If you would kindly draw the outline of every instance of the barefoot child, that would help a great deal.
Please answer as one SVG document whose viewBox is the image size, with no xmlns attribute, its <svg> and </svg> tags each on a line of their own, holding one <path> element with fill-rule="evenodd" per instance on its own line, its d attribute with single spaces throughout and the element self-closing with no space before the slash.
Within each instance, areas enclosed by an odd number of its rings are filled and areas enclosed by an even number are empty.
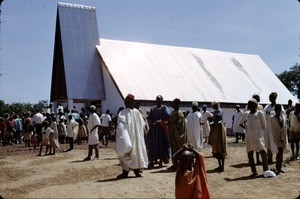
<svg viewBox="0 0 300 199">
<path fill-rule="evenodd" d="M 42 130 L 42 142 L 40 147 L 40 151 L 38 155 L 36 156 L 41 156 L 41 154 L 43 146 L 46 146 L 46 151 L 45 155 L 47 155 L 48 151 L 48 149 L 50 146 L 49 137 L 51 132 L 52 134 L 53 132 L 53 131 L 49 126 L 49 122 L 48 120 L 44 120 L 43 124 L 44 128 Z"/>
</svg>

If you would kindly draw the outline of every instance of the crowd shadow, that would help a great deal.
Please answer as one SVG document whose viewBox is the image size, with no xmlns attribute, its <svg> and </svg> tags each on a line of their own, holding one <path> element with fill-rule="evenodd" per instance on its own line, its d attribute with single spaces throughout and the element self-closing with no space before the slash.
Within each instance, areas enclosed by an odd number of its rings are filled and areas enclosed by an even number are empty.
<svg viewBox="0 0 300 199">
<path fill-rule="evenodd" d="M 240 164 L 230 165 L 230 167 L 237 168 L 249 167 L 249 164 L 247 163 L 238 163 Z"/>
<path fill-rule="evenodd" d="M 115 157 L 117 158 L 105 158 L 102 160 L 117 160 L 119 158 Z"/>
<path fill-rule="evenodd" d="M 176 171 L 175 170 L 165 169 L 162 169 L 153 171 L 149 172 L 154 174 L 157 173 L 175 173 Z"/>
<path fill-rule="evenodd" d="M 102 159 L 98 159 L 100 160 L 94 159 L 90 159 L 92 160 L 84 161 L 83 159 L 81 160 L 77 160 L 69 162 L 71 163 L 78 163 L 87 162 L 94 161 L 109 160 L 115 160 L 119 158 L 104 158 Z M 116 164 L 119 165 L 121 164 Z"/>
<path fill-rule="evenodd" d="M 229 182 L 240 181 L 251 180 L 259 178 L 264 178 L 264 176 L 263 175 L 259 175 L 254 177 L 249 175 L 250 176 L 244 176 L 236 178 L 224 178 L 225 181 Z"/>
<path fill-rule="evenodd" d="M 69 162 L 72 163 L 80 163 L 85 162 L 87 161 L 81 160 L 76 160 L 74 161 Z"/>
<path fill-rule="evenodd" d="M 225 171 L 220 171 L 222 170 L 215 168 L 217 169 L 214 169 L 206 170 L 206 173 L 221 173 Z"/>
<path fill-rule="evenodd" d="M 208 156 L 204 156 L 204 158 L 214 158 L 213 155 L 206 155 Z"/>
<path fill-rule="evenodd" d="M 136 178 L 135 176 L 129 176 L 126 178 L 119 178 L 115 177 L 104 179 L 100 179 L 95 182 L 101 182 L 99 183 L 104 182 L 111 182 L 123 180 L 129 179 Z"/>
<path fill-rule="evenodd" d="M 150 169 L 148 168 L 147 170 L 151 173 L 171 173 L 176 172 L 175 168 L 172 168 L 172 166 L 168 166 L 167 165 L 163 166 L 160 166 L 162 167 L 158 166 Z"/>
</svg>

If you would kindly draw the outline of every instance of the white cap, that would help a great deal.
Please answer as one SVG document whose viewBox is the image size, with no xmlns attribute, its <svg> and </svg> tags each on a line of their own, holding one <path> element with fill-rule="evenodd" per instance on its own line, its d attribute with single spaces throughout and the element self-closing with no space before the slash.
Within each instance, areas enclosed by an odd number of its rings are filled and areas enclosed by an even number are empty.
<svg viewBox="0 0 300 199">
<path fill-rule="evenodd" d="M 265 179 L 266 178 L 272 178 L 276 177 L 276 175 L 273 171 L 269 170 L 265 171 L 263 175 Z"/>
<path fill-rule="evenodd" d="M 198 107 L 198 102 L 197 101 L 193 101 L 192 104 L 192 106 L 194 106 Z"/>
<path fill-rule="evenodd" d="M 95 111 L 96 109 L 97 108 L 93 105 L 92 104 L 89 108 Z"/>
</svg>

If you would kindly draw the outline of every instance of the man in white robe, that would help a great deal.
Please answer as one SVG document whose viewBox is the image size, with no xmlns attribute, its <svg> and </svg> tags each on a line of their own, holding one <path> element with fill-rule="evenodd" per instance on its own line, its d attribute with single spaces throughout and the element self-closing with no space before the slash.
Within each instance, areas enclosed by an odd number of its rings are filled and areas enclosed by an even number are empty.
<svg viewBox="0 0 300 199">
<path fill-rule="evenodd" d="M 209 118 L 212 118 L 213 116 L 213 114 L 211 112 L 207 111 L 207 106 L 205 105 L 202 106 L 201 123 L 203 135 L 205 139 L 205 142 L 209 141 L 208 140 L 210 131 Z"/>
<path fill-rule="evenodd" d="M 243 111 L 240 110 L 240 106 L 238 105 L 236 105 L 236 109 L 233 115 L 232 120 L 232 132 L 235 134 L 236 138 L 236 142 L 234 143 L 238 143 L 238 141 L 240 138 L 241 137 L 242 139 L 243 144 L 245 140 L 245 130 L 239 125 L 239 121 L 243 114 Z"/>
<path fill-rule="evenodd" d="M 266 119 L 266 123 L 265 140 L 265 144 L 267 151 L 268 158 L 268 162 L 271 163 L 273 162 L 273 153 L 277 153 L 278 151 L 278 150 L 275 144 L 272 131 L 270 122 L 270 118 L 275 115 L 275 113 L 274 108 L 276 104 L 277 94 L 276 92 L 272 92 L 269 96 L 269 101 L 272 103 L 265 106 L 263 111 Z M 283 106 L 282 108 L 282 112 L 284 112 Z"/>
<path fill-rule="evenodd" d="M 200 122 L 201 124 L 201 114 L 198 110 L 198 102 L 192 102 L 192 111 L 187 117 L 187 135 L 188 141 L 193 147 L 193 148 L 199 152 L 203 147 L 203 133 L 201 129 Z"/>
<path fill-rule="evenodd" d="M 93 149 L 95 149 L 95 158 L 93 159 L 99 159 L 99 154 L 98 145 L 99 141 L 98 132 L 98 128 L 101 124 L 100 118 L 99 117 L 96 112 L 96 107 L 93 105 L 92 104 L 89 108 L 90 115 L 89 117 L 87 126 L 89 134 L 88 137 L 88 145 L 89 143 L 88 155 L 84 160 L 84 161 L 88 161 L 91 160 L 91 156 L 93 155 Z"/>
<path fill-rule="evenodd" d="M 134 96 L 130 94 L 125 98 L 124 103 L 126 108 L 121 111 L 118 116 L 118 123 L 116 135 L 116 152 L 120 161 L 120 165 L 121 165 L 123 169 L 123 173 L 117 176 L 117 178 L 127 178 L 130 170 L 134 171 L 136 177 L 141 177 L 142 168 L 143 169 L 148 167 L 148 159 L 144 137 L 144 129 L 146 124 L 141 114 L 137 109 L 133 108 L 134 102 Z"/>
<path fill-rule="evenodd" d="M 262 158 L 262 162 L 263 170 L 266 171 L 268 170 L 268 164 L 266 151 L 264 137 L 264 133 L 266 126 L 266 122 L 265 117 L 262 111 L 258 110 L 257 111 L 257 106 L 258 102 L 254 99 L 250 99 L 248 102 L 248 107 L 249 111 L 244 112 L 242 117 L 240 120 L 240 124 L 246 131 L 246 148 L 248 155 L 249 164 L 251 168 L 252 174 L 251 176 L 254 177 L 258 175 L 255 165 L 253 155 L 254 151 L 259 152 L 260 152 Z"/>
</svg>

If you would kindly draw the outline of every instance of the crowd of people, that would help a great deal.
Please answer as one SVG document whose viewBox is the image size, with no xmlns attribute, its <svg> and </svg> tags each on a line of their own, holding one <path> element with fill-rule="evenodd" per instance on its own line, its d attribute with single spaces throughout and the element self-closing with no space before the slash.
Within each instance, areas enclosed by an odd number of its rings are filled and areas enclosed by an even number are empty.
<svg viewBox="0 0 300 199">
<path fill-rule="evenodd" d="M 18 114 L 14 113 L 5 113 L 0 119 L 0 141 L 2 145 L 24 144 L 26 148 L 35 150 L 39 147 L 46 146 L 46 152 L 49 148 L 49 155 L 55 155 L 55 149 L 59 148 L 59 144 L 69 143 L 69 148 L 65 151 L 70 151 L 73 149 L 74 143 L 81 144 L 84 142 L 90 142 L 89 135 L 88 123 L 90 114 L 97 111 L 96 110 L 95 106 L 89 107 L 89 110 L 81 109 L 81 113 L 78 113 L 75 107 L 70 111 L 58 104 L 58 113 L 56 114 L 52 111 L 52 107 L 50 105 L 41 110 L 37 110 L 33 113 L 29 111 L 25 113 Z M 99 129 L 99 139 L 106 147 L 109 139 L 114 140 L 114 137 L 110 135 L 116 125 L 116 116 L 109 114 L 109 110 L 105 114 L 97 113 L 97 115 L 101 120 L 100 124 L 97 129 Z M 108 133 L 106 129 L 110 130 Z"/>
<path fill-rule="evenodd" d="M 254 152 L 256 152 L 256 164 L 262 164 L 262 165 L 267 177 L 286 172 L 282 169 L 283 159 L 283 153 L 291 151 L 291 155 L 290 160 L 299 160 L 300 123 L 300 103 L 296 101 L 295 106 L 291 106 L 293 101 L 289 100 L 286 109 L 280 104 L 276 103 L 277 95 L 276 91 L 269 94 L 269 103 L 264 107 L 259 104 L 260 100 L 260 95 L 254 94 L 247 104 L 244 111 L 241 111 L 238 105 L 232 119 L 233 121 L 233 131 L 236 135 L 236 142 L 237 144 L 240 138 L 246 143 L 246 148 L 248 155 L 249 163 L 252 172 L 252 176 L 258 175 L 255 167 Z M 268 165 L 274 163 L 273 158 L 275 153 L 276 155 L 275 168 L 270 169 L 274 174 L 270 174 Z M 259 160 L 259 153 L 261 156 L 262 161 Z"/>
<path fill-rule="evenodd" d="M 201 151 L 207 144 L 211 145 L 213 157 L 217 158 L 218 164 L 217 171 L 224 172 L 227 155 L 227 143 L 226 138 L 228 129 L 223 121 L 223 114 L 218 102 L 212 102 L 213 111 L 208 111 L 205 104 L 200 108 L 195 100 L 191 105 L 191 112 L 184 112 L 180 111 L 181 100 L 177 98 L 172 101 L 171 106 L 173 110 L 163 104 L 163 98 L 160 94 L 156 98 L 156 104 L 145 114 L 139 107 L 139 103 L 135 100 L 133 95 L 129 94 L 124 101 L 124 107 L 120 107 L 117 115 L 113 116 L 108 109 L 103 115 L 96 112 L 96 108 L 93 104 L 86 111 L 83 107 L 79 115 L 74 106 L 70 113 L 65 113 L 64 109 L 59 105 L 57 114 L 52 113 L 51 106 L 44 110 L 37 110 L 34 114 L 27 112 L 20 118 L 18 114 L 5 114 L 0 119 L 1 142 L 3 145 L 24 143 L 27 148 L 41 146 L 37 156 L 41 155 L 44 145 L 46 148 L 45 155 L 53 155 L 61 143 L 69 143 L 69 148 L 66 152 L 73 150 L 74 143 L 81 144 L 86 140 L 88 144 L 88 154 L 84 161 L 91 161 L 95 149 L 95 159 L 99 159 L 99 142 L 106 146 L 111 138 L 111 131 L 115 132 L 116 151 L 123 172 L 116 178 L 128 178 L 128 173 L 132 170 L 136 177 L 140 177 L 144 169 L 160 168 L 165 164 L 172 163 L 168 170 L 177 172 L 176 178 L 178 196 L 184 192 L 178 191 L 182 183 L 181 178 L 186 177 L 185 172 L 189 173 L 191 169 L 201 182 L 193 182 L 194 186 L 202 187 L 206 196 L 210 196 L 206 185 L 202 183 L 206 180 L 204 161 Z M 290 100 L 286 109 L 281 105 L 276 103 L 277 93 L 272 92 L 269 97 L 270 103 L 263 107 L 260 103 L 260 95 L 254 94 L 243 111 L 238 104 L 232 118 L 232 132 L 236 137 L 235 143 L 244 142 L 253 178 L 258 175 L 255 165 L 261 163 L 267 177 L 285 172 L 282 168 L 284 151 L 291 150 L 291 160 L 299 160 L 300 122 L 300 102 L 296 102 L 294 107 Z M 276 154 L 276 167 L 269 170 L 269 165 L 273 162 L 273 155 Z M 256 153 L 256 164 L 254 155 Z"/>
</svg>

